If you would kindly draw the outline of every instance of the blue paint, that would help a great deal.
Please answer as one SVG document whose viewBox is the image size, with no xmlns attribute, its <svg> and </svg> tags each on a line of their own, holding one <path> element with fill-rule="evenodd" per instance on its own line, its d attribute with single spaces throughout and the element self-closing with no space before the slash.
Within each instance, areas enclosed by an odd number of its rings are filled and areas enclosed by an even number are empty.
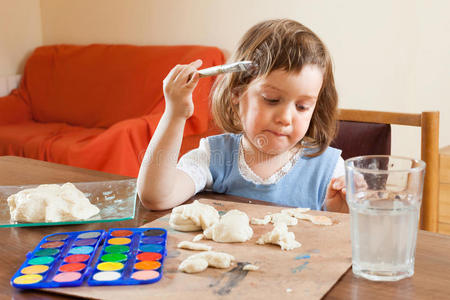
<svg viewBox="0 0 450 300">
<path fill-rule="evenodd" d="M 141 250 L 143 252 L 160 252 L 162 251 L 164 247 L 160 245 L 152 244 L 142 244 L 139 246 L 139 250 Z"/>
<path fill-rule="evenodd" d="M 89 254 L 95 249 L 91 246 L 79 246 L 81 247 L 76 247 L 71 249 L 69 252 L 71 254 Z"/>
<path fill-rule="evenodd" d="M 226 211 L 218 211 L 219 215 L 222 216 L 228 212 Z"/>
<path fill-rule="evenodd" d="M 303 259 L 309 259 L 310 257 L 310 255 L 308 254 L 303 254 L 295 257 L 296 260 Z"/>
<path fill-rule="evenodd" d="M 306 268 L 307 264 L 309 264 L 309 262 L 304 262 L 303 264 L 295 268 L 291 269 L 292 274 L 293 273 L 300 272 L 304 269 Z"/>
</svg>

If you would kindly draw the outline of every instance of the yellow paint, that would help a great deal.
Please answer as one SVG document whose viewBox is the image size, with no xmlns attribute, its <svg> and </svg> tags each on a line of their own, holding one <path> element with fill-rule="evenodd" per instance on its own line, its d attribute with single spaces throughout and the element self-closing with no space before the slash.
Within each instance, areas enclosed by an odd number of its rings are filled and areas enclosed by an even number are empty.
<svg viewBox="0 0 450 300">
<path fill-rule="evenodd" d="M 46 272 L 49 268 L 47 265 L 32 265 L 27 267 L 26 267 L 21 270 L 21 273 L 24 274 L 38 274 Z"/>
<path fill-rule="evenodd" d="M 104 262 L 97 265 L 97 269 L 103 271 L 115 271 L 120 270 L 122 269 L 124 265 L 122 263 L 114 262 Z"/>
<path fill-rule="evenodd" d="M 33 284 L 38 282 L 42 280 L 43 278 L 41 275 L 33 274 L 29 275 L 23 275 L 18 277 L 14 279 L 14 283 L 19 284 Z"/>
<path fill-rule="evenodd" d="M 131 241 L 131 239 L 127 238 L 112 238 L 108 240 L 108 243 L 114 245 L 125 245 L 130 243 Z"/>
</svg>

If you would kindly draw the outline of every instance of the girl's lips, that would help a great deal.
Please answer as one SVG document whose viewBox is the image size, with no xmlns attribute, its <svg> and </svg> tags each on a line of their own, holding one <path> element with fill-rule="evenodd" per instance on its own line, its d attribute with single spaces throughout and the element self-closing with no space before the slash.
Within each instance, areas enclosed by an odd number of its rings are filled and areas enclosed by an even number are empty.
<svg viewBox="0 0 450 300">
<path fill-rule="evenodd" d="M 282 134 L 274 131 L 268 130 L 266 131 L 270 133 L 271 133 L 276 136 L 280 137 L 284 137 L 288 135 L 284 134 Z"/>
</svg>

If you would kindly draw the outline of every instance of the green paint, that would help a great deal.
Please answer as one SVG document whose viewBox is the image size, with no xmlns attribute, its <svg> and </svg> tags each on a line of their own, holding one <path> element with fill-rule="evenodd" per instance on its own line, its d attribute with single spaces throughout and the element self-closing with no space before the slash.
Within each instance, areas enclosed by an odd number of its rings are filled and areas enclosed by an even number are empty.
<svg viewBox="0 0 450 300">
<path fill-rule="evenodd" d="M 120 245 L 110 245 L 105 248 L 105 252 L 108 253 L 124 253 L 129 251 L 129 247 L 128 246 Z"/>
<path fill-rule="evenodd" d="M 34 256 L 52 256 L 58 253 L 59 253 L 59 249 L 51 248 L 44 248 L 39 250 L 34 253 Z"/>
<path fill-rule="evenodd" d="M 125 254 L 119 253 L 108 253 L 110 254 L 106 254 L 101 257 L 101 260 L 105 262 L 117 262 L 124 261 L 128 258 L 127 257 Z"/>
<path fill-rule="evenodd" d="M 42 264 L 45 265 L 52 263 L 54 260 L 54 258 L 49 256 L 44 256 L 40 257 L 36 257 L 29 260 L 28 264 L 31 265 L 38 265 Z"/>
</svg>

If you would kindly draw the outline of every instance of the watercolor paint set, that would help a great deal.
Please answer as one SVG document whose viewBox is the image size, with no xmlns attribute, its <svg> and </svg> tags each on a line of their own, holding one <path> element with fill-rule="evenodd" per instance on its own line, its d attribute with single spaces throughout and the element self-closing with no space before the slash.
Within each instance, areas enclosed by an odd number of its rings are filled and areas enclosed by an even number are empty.
<svg viewBox="0 0 450 300">
<path fill-rule="evenodd" d="M 108 231 L 100 230 L 58 233 L 45 236 L 32 252 L 28 253 L 26 260 L 11 279 L 11 285 L 17 288 L 26 289 L 81 286 L 84 282 L 91 286 L 106 285 L 134 285 L 154 283 L 161 279 L 163 272 L 163 263 L 166 255 L 167 231 L 162 228 L 113 228 Z"/>
</svg>

